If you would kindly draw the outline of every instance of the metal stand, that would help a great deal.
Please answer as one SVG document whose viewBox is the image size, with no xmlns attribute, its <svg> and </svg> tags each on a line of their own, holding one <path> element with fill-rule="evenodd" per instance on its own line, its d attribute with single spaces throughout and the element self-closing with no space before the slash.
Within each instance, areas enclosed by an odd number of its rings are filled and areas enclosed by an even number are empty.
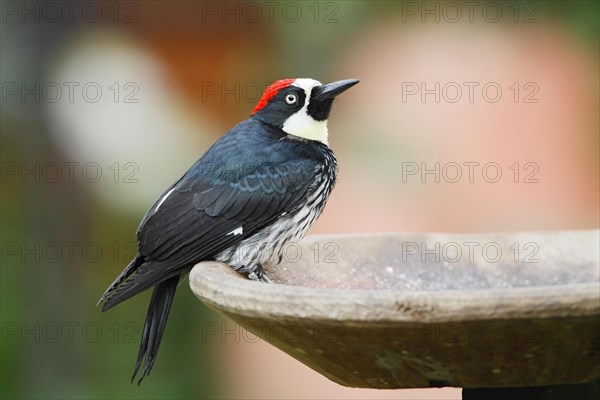
<svg viewBox="0 0 600 400">
<path fill-rule="evenodd" d="M 600 380 L 595 382 L 580 384 L 556 385 L 528 387 L 487 388 L 467 388 L 463 389 L 462 396 L 462 400 L 508 400 L 512 399 L 519 400 L 584 400 L 593 399 L 595 400 L 600 398 Z"/>
</svg>

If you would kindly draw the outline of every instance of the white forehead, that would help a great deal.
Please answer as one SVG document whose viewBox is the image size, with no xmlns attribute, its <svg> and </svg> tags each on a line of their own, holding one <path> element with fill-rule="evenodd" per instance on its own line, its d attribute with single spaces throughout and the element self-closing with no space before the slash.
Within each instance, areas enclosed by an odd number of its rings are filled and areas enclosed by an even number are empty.
<svg viewBox="0 0 600 400">
<path fill-rule="evenodd" d="M 301 88 L 306 92 L 304 93 L 310 94 L 312 90 L 312 88 L 316 86 L 320 86 L 322 84 L 318 81 L 313 79 L 307 78 L 298 78 L 293 82 L 292 86 L 295 86 Z"/>
</svg>

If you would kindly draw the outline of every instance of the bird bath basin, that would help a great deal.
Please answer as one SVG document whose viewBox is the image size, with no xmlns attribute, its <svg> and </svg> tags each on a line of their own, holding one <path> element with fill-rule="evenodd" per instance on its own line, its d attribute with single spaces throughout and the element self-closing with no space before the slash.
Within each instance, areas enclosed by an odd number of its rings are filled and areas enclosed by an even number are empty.
<svg viewBox="0 0 600 400">
<path fill-rule="evenodd" d="M 553 385 L 589 382 L 600 378 L 600 347 L 599 230 L 527 233 L 477 234 L 400 234 L 311 236 L 299 245 L 289 245 L 281 265 L 264 267 L 274 284 L 249 281 L 221 263 L 207 262 L 196 265 L 190 275 L 191 288 L 199 299 L 247 329 L 330 379 L 345 386 L 371 388 L 403 388 L 449 386 L 468 388 Z"/>
</svg>

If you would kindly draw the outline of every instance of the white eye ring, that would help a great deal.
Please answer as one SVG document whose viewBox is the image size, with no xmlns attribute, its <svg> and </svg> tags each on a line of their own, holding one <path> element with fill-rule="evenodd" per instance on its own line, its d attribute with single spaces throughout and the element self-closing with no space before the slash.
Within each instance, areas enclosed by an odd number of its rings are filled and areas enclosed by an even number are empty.
<svg viewBox="0 0 600 400">
<path fill-rule="evenodd" d="M 285 102 L 289 105 L 295 104 L 297 101 L 297 97 L 295 94 L 291 93 L 290 93 L 285 96 Z"/>
</svg>

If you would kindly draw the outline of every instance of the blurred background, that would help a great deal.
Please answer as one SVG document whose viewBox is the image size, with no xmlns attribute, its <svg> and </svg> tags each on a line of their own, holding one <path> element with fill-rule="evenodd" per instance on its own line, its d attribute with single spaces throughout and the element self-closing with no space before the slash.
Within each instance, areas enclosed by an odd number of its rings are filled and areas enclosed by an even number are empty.
<svg viewBox="0 0 600 400">
<path fill-rule="evenodd" d="M 135 253 L 135 229 L 153 200 L 231 126 L 246 118 L 268 83 L 280 78 L 311 77 L 323 82 L 356 77 L 362 82 L 337 100 L 330 121 L 330 143 L 339 158 L 339 183 L 312 233 L 551 230 L 599 228 L 599 13 L 597 1 L 420 2 L 354 1 L 341 2 L 101 1 L 1 1 L 1 9 L 1 258 L 1 398 L 428 398 L 460 399 L 460 389 L 370 390 L 342 388 L 221 317 L 195 299 L 184 283 L 178 292 L 157 363 L 141 387 L 129 384 L 149 295 L 145 293 L 104 315 L 95 305 L 102 292 Z"/>
</svg>

